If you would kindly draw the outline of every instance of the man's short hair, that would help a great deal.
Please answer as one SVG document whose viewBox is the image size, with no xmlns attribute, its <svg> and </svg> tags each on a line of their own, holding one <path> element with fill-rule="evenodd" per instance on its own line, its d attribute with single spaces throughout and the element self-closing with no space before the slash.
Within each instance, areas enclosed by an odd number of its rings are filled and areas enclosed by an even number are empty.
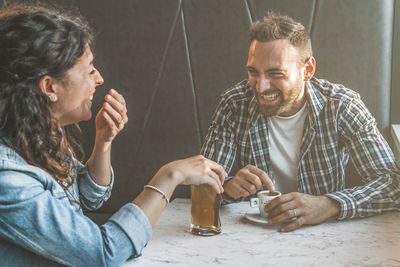
<svg viewBox="0 0 400 267">
<path fill-rule="evenodd" d="M 300 23 L 287 16 L 283 16 L 277 15 L 270 11 L 269 11 L 263 21 L 257 21 L 252 24 L 249 31 L 249 39 L 250 43 L 254 40 L 265 42 L 282 39 L 287 39 L 295 47 L 299 49 L 301 57 L 300 59 L 301 63 L 305 63 L 312 55 L 312 49 L 310 37 L 305 27 Z"/>
</svg>

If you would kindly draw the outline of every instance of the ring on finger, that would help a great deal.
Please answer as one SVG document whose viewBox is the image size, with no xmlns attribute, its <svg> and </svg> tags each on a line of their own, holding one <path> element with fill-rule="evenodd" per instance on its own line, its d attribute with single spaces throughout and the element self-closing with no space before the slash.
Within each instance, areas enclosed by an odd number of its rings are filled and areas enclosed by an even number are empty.
<svg viewBox="0 0 400 267">
<path fill-rule="evenodd" d="M 297 214 L 296 209 L 292 209 L 293 215 L 293 217 L 297 217 Z"/>
</svg>

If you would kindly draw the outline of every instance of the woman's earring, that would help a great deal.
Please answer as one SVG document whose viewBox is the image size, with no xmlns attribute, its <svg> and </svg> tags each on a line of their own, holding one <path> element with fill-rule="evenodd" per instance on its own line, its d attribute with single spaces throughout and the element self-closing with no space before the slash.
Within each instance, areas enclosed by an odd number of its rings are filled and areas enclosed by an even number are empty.
<svg viewBox="0 0 400 267">
<path fill-rule="evenodd" d="M 57 100 L 57 96 L 55 95 L 50 95 L 48 96 L 51 102 L 56 102 Z"/>
</svg>

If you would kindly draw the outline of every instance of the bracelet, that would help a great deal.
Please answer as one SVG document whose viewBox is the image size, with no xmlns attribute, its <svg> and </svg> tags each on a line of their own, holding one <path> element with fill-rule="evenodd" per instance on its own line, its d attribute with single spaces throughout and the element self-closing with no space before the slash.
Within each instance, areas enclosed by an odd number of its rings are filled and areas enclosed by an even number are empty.
<svg viewBox="0 0 400 267">
<path fill-rule="evenodd" d="M 145 185 L 144 188 L 148 188 L 156 191 L 162 195 L 165 199 L 167 203 L 167 205 L 169 204 L 169 200 L 165 193 L 161 190 L 156 187 L 155 187 L 151 185 Z"/>
</svg>

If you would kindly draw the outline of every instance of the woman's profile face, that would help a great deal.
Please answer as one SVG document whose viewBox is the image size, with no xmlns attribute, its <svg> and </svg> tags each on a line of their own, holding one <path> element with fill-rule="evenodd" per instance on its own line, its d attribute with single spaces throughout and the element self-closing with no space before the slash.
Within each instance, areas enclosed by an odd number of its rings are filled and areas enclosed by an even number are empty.
<svg viewBox="0 0 400 267">
<path fill-rule="evenodd" d="M 89 120 L 92 115 L 91 110 L 92 100 L 97 86 L 101 85 L 104 81 L 98 70 L 94 67 L 93 62 L 94 57 L 89 46 L 88 45 L 83 55 L 79 58 L 77 62 L 72 68 L 68 70 L 66 77 L 59 81 L 56 81 L 54 85 L 55 87 L 57 97 L 57 101 L 51 104 L 51 111 L 53 115 L 59 122 L 63 126 Z"/>
</svg>

